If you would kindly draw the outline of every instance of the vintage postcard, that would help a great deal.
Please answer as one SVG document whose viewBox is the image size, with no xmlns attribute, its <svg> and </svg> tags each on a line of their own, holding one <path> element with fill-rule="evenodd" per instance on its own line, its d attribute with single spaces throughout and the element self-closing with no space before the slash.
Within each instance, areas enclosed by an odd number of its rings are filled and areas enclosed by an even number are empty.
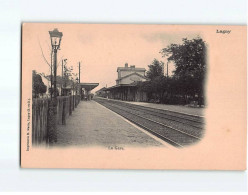
<svg viewBox="0 0 248 195">
<path fill-rule="evenodd" d="M 247 87 L 246 83 L 247 61 L 247 26 L 206 25 L 95 24 L 33 23 L 22 23 L 22 58 L 21 121 L 21 167 L 26 168 L 140 169 L 218 170 L 246 170 L 246 163 L 247 131 L 246 127 Z"/>
</svg>

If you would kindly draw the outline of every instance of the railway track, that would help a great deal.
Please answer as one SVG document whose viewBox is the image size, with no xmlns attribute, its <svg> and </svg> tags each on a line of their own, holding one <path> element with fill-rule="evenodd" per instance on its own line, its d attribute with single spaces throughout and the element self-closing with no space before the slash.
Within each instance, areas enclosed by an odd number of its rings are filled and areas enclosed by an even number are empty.
<svg viewBox="0 0 248 195">
<path fill-rule="evenodd" d="M 204 128 L 204 123 L 203 118 L 191 115 L 187 115 L 180 113 L 163 110 L 156 109 L 117 101 L 98 98 L 94 99 L 94 100 L 109 109 L 113 111 L 146 130 L 155 135 L 159 137 L 165 141 L 177 147 L 183 147 L 195 143 L 199 141 L 203 135 Z"/>
</svg>

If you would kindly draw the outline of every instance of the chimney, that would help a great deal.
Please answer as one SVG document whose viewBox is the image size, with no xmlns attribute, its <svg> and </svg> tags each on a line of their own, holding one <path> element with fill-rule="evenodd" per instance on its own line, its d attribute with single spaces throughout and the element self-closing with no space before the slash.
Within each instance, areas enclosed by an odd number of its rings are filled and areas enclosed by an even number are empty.
<svg viewBox="0 0 248 195">
<path fill-rule="evenodd" d="M 130 68 L 135 68 L 135 65 L 131 65 Z"/>
<path fill-rule="evenodd" d="M 125 68 L 128 68 L 128 63 L 125 63 Z"/>
</svg>

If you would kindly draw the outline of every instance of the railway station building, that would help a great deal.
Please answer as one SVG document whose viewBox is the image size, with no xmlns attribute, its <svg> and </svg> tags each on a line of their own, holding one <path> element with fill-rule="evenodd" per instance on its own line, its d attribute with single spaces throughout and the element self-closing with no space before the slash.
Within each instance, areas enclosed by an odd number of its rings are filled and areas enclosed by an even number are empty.
<svg viewBox="0 0 248 195">
<path fill-rule="evenodd" d="M 138 84 L 140 82 L 148 81 L 149 80 L 145 75 L 146 69 L 144 68 L 136 68 L 134 64 L 129 67 L 127 63 L 126 63 L 124 67 L 119 67 L 117 68 L 117 72 L 118 76 L 116 80 L 116 85 L 105 89 L 106 93 L 108 93 L 108 98 L 113 99 L 115 99 L 127 101 L 147 101 L 147 93 L 139 89 Z"/>
</svg>

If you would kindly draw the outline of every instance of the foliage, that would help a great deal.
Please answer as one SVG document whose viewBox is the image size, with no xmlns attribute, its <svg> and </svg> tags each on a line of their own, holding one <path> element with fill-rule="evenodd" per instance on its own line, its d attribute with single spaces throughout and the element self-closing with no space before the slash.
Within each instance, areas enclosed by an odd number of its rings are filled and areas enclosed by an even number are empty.
<svg viewBox="0 0 248 195">
<path fill-rule="evenodd" d="M 147 77 L 152 80 L 159 76 L 163 76 L 162 68 L 164 65 L 165 64 L 161 61 L 156 60 L 158 59 L 154 59 L 152 63 L 153 64 L 148 65 L 149 69 L 147 73 Z"/>
<path fill-rule="evenodd" d="M 59 75 L 56 76 L 56 83 L 57 87 L 62 87 L 61 93 L 63 93 L 60 95 L 65 95 L 69 91 L 64 88 L 73 88 L 71 89 L 75 90 L 77 86 L 77 81 L 78 83 L 77 79 L 76 81 L 77 73 L 73 73 L 73 67 L 68 67 L 65 63 L 63 66 L 63 77 Z M 53 75 L 45 75 L 43 72 L 42 75 L 50 81 L 54 81 Z M 54 89 L 49 88 L 49 94 L 54 93 Z M 59 91 L 58 88 L 56 90 L 57 96 L 59 95 Z"/>
<path fill-rule="evenodd" d="M 168 61 L 174 61 L 175 65 L 174 77 L 180 94 L 184 96 L 188 96 L 189 95 L 194 97 L 197 96 L 200 107 L 203 100 L 204 93 L 203 95 L 204 89 L 204 83 L 206 71 L 206 43 L 199 37 L 196 38 L 189 41 L 187 38 L 182 39 L 183 43 L 181 44 L 172 44 L 165 48 L 161 50 L 163 57 L 168 57 Z"/>
<path fill-rule="evenodd" d="M 174 61 L 176 66 L 175 75 L 182 76 L 189 76 L 193 77 L 197 79 L 203 79 L 205 74 L 206 68 L 206 47 L 205 43 L 202 39 L 198 37 L 198 38 L 191 40 L 189 40 L 186 38 L 183 39 L 183 44 L 172 44 L 166 48 L 162 49 L 161 53 L 162 53 L 164 57 L 167 56 L 169 61 L 171 60 Z"/>
<path fill-rule="evenodd" d="M 32 90 L 34 99 L 35 98 L 37 98 L 39 94 L 43 95 L 42 94 L 46 93 L 47 90 L 47 86 L 43 83 L 42 78 L 40 75 L 35 72 L 37 71 L 33 71 L 32 76 L 33 86 Z"/>
<path fill-rule="evenodd" d="M 54 96 L 54 90 L 55 92 L 54 88 L 49 88 L 48 91 L 49 89 L 49 94 L 53 94 Z M 56 96 L 59 96 L 59 90 L 60 89 L 56 88 Z"/>
<path fill-rule="evenodd" d="M 67 86 L 72 84 L 71 77 L 72 79 L 72 72 L 73 68 L 71 67 L 67 67 L 69 66 L 64 65 L 64 69 L 62 70 L 64 70 L 63 81 L 63 86 L 66 87 L 67 87 Z"/>
<path fill-rule="evenodd" d="M 164 64 L 162 61 L 158 61 L 157 59 L 154 59 L 150 65 L 148 65 L 149 69 L 147 73 L 147 76 L 150 80 L 139 84 L 140 89 L 147 92 L 149 100 L 150 99 L 151 99 L 156 102 L 160 102 L 162 97 L 165 90 L 164 86 L 165 84 L 165 78 L 163 75 L 162 66 L 163 68 Z"/>
<path fill-rule="evenodd" d="M 162 70 L 163 62 L 154 59 L 149 68 L 146 76 L 151 80 L 141 83 L 139 83 L 138 86 L 143 91 L 147 92 L 149 102 L 173 104 L 188 104 L 192 101 L 197 99 L 200 106 L 203 104 L 204 98 L 204 83 L 206 71 L 206 43 L 200 38 L 198 37 L 189 41 L 187 38 L 182 39 L 182 44 L 172 44 L 167 47 L 162 49 L 160 53 L 161 53 L 163 57 L 167 57 L 168 61 L 173 61 L 175 65 L 174 75 L 167 77 L 164 76 Z"/>
</svg>

